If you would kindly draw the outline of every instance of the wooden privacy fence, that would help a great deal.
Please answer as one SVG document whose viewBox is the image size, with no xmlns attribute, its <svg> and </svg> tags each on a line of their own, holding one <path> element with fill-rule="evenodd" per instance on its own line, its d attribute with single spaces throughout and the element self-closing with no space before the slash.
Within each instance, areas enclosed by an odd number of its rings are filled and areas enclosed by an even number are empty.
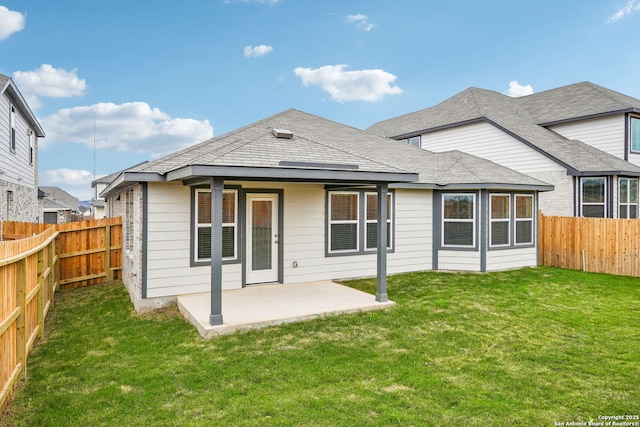
<svg viewBox="0 0 640 427">
<path fill-rule="evenodd" d="M 571 269 L 619 275 L 640 276 L 640 219 L 614 219 L 544 216 L 539 213 L 539 265 L 553 266 Z"/>
<path fill-rule="evenodd" d="M 44 320 L 53 303 L 53 296 L 57 289 L 79 287 L 121 278 L 122 222 L 121 218 L 104 219 L 64 224 L 46 227 L 37 235 L 29 237 L 37 227 L 31 227 L 23 223 L 2 222 L 3 235 L 20 239 L 0 242 L 0 413 L 18 381 L 26 377 L 27 358 L 36 341 L 44 332 Z"/>
</svg>

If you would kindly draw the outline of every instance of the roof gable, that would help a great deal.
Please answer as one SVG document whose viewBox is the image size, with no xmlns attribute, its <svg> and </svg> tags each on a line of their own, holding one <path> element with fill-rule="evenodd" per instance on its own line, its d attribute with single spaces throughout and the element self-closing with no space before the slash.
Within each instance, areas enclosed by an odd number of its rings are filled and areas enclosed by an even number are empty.
<svg viewBox="0 0 640 427">
<path fill-rule="evenodd" d="M 7 93 L 25 118 L 32 126 L 34 131 L 38 137 L 44 137 L 45 135 L 44 131 L 34 114 L 28 105 L 26 101 L 13 81 L 10 77 L 0 74 L 0 96 Z"/>
</svg>

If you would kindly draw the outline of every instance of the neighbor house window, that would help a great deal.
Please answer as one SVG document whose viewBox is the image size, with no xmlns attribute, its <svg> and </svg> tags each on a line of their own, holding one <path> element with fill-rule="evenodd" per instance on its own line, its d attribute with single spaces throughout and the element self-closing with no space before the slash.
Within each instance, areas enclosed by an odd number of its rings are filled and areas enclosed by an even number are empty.
<svg viewBox="0 0 640 427">
<path fill-rule="evenodd" d="M 515 195 L 515 244 L 518 245 L 533 244 L 534 234 L 534 202 L 533 195 Z"/>
<path fill-rule="evenodd" d="M 414 137 L 402 139 L 402 140 L 399 141 L 415 147 L 421 148 L 421 136 L 414 136 Z"/>
<path fill-rule="evenodd" d="M 494 247 L 499 246 L 508 246 L 510 243 L 510 228 L 511 218 L 510 195 L 506 194 L 492 194 L 490 197 L 490 246 Z"/>
<path fill-rule="evenodd" d="M 443 194 L 443 201 L 442 205 L 443 215 L 443 231 L 442 244 L 446 247 L 475 247 L 475 206 L 476 194 L 453 194 Z"/>
<path fill-rule="evenodd" d="M 330 191 L 328 195 L 328 253 L 332 254 L 349 253 L 362 253 L 377 250 L 378 214 L 378 196 L 376 192 L 358 191 Z M 393 249 L 393 193 L 388 193 L 387 198 L 387 249 Z"/>
<path fill-rule="evenodd" d="M 194 235 L 195 243 L 194 247 L 195 255 L 194 257 L 196 262 L 211 261 L 211 230 L 212 206 L 211 193 L 210 189 L 195 189 L 195 221 L 196 229 Z M 222 199 L 222 259 L 227 261 L 237 259 L 238 235 L 238 219 L 237 208 L 238 194 L 237 190 L 223 190 Z"/>
<path fill-rule="evenodd" d="M 632 117 L 630 120 L 631 136 L 630 134 L 631 144 L 631 150 L 635 152 L 640 152 L 640 118 L 636 118 Z"/>
<path fill-rule="evenodd" d="M 29 164 L 32 165 L 34 164 L 34 138 L 35 138 L 34 134 L 32 130 L 29 130 L 28 137 L 29 135 Z"/>
<path fill-rule="evenodd" d="M 596 177 L 592 178 L 582 178 L 582 184 L 581 188 L 582 192 L 582 217 L 598 217 L 602 218 L 606 217 L 606 179 L 603 177 Z"/>
<path fill-rule="evenodd" d="M 619 218 L 633 219 L 638 218 L 638 178 L 619 178 Z"/>
<path fill-rule="evenodd" d="M 129 189 L 125 195 L 125 249 L 129 251 L 133 250 L 133 240 L 134 218 L 134 193 L 133 189 Z"/>
<path fill-rule="evenodd" d="M 16 114 L 15 107 L 12 105 L 10 109 L 10 150 L 15 153 L 16 147 Z"/>
</svg>

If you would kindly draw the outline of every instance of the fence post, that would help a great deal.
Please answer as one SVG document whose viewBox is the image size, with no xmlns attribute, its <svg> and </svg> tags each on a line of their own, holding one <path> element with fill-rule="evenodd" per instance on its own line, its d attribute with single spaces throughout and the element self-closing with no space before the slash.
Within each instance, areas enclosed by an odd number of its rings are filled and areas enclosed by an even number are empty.
<svg viewBox="0 0 640 427">
<path fill-rule="evenodd" d="M 37 255 L 38 259 L 37 270 L 37 284 L 38 288 L 37 297 L 37 311 L 38 333 L 38 337 L 41 338 L 44 336 L 44 309 L 45 305 L 44 300 L 45 293 L 44 272 L 44 247 L 38 251 Z"/>
<path fill-rule="evenodd" d="M 111 270 L 111 226 L 106 224 L 105 229 L 105 260 L 104 265 L 105 267 L 106 281 L 109 282 L 113 280 L 113 273 Z"/>
<path fill-rule="evenodd" d="M 20 309 L 19 315 L 16 321 L 16 343 L 17 361 L 21 366 L 21 371 L 19 376 L 21 380 L 26 379 L 27 351 L 27 343 L 26 320 L 27 314 L 26 293 L 26 286 L 28 278 L 27 265 L 27 259 L 26 257 L 17 262 L 17 268 L 16 285 L 17 291 L 17 304 Z"/>
</svg>

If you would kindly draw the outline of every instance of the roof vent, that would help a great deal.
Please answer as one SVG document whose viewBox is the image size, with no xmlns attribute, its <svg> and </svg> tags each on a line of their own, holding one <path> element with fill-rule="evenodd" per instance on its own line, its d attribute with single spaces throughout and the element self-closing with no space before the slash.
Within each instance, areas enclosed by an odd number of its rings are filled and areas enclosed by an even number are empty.
<svg viewBox="0 0 640 427">
<path fill-rule="evenodd" d="M 273 135 L 278 138 L 291 139 L 293 138 L 293 134 L 294 133 L 289 130 L 273 128 L 272 131 Z"/>
</svg>

